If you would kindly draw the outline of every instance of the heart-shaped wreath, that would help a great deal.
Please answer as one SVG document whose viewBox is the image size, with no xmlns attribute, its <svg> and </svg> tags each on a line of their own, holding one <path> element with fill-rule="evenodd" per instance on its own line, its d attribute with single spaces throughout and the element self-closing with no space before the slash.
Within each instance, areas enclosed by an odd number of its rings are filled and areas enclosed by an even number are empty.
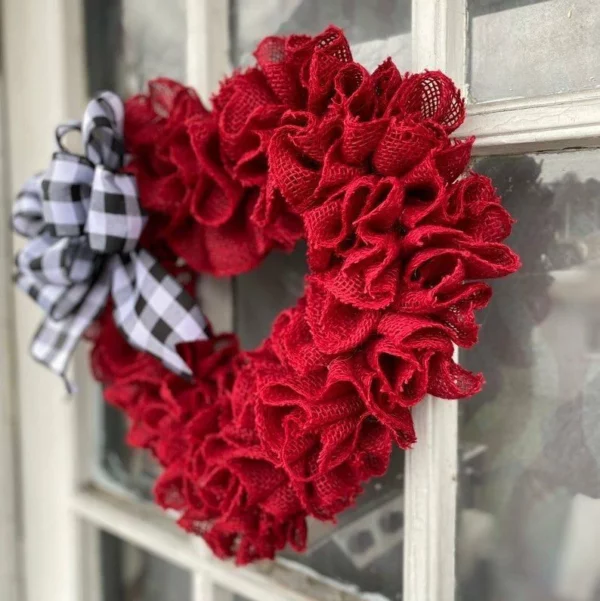
<svg viewBox="0 0 600 601">
<path fill-rule="evenodd" d="M 32 354 L 61 374 L 75 343 L 84 332 L 93 340 L 92 367 L 107 399 L 130 417 L 129 444 L 150 450 L 165 468 L 154 489 L 157 503 L 180 513 L 180 526 L 203 537 L 219 558 L 234 556 L 239 564 L 270 557 L 289 543 L 296 551 L 306 548 L 306 516 L 328 521 L 355 502 L 364 482 L 386 472 L 393 445 L 408 449 L 416 440 L 410 409 L 428 394 L 447 399 L 464 398 L 481 390 L 483 376 L 469 373 L 453 361 L 454 346 L 471 347 L 478 338 L 474 312 L 488 304 L 492 290 L 482 279 L 505 276 L 519 269 L 519 258 L 503 243 L 513 224 L 488 178 L 466 171 L 473 141 L 449 138 L 464 119 L 464 102 L 450 79 L 440 72 L 401 75 L 389 58 L 371 74 L 354 61 L 343 32 L 332 26 L 318 36 L 269 37 L 255 51 L 257 65 L 224 80 L 208 111 L 191 89 L 165 78 L 150 82 L 149 92 L 121 102 L 108 92 L 90 102 L 82 123 L 58 129 L 59 148 L 48 171 L 30 181 L 15 204 L 14 227 L 32 239 L 18 257 L 17 280 L 49 313 L 34 340 Z M 272 249 L 291 250 L 300 238 L 307 240 L 309 273 L 301 300 L 278 316 L 269 336 L 255 352 L 241 352 L 234 334 L 213 336 L 192 297 L 196 274 L 233 275 L 255 268 Z M 71 155 L 60 143 L 68 127 L 81 128 L 86 156 Z"/>
</svg>

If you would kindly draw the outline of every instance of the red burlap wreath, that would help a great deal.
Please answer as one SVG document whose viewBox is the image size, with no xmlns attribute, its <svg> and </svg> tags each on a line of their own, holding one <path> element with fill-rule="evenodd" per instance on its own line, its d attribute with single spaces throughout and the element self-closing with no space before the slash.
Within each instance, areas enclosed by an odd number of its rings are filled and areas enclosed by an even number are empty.
<svg viewBox="0 0 600 601">
<path fill-rule="evenodd" d="M 410 409 L 427 394 L 455 400 L 479 392 L 484 378 L 468 372 L 453 361 L 453 346 L 470 347 L 478 340 L 474 313 L 490 300 L 490 286 L 479 280 L 504 276 L 518 270 L 519 258 L 503 243 L 513 225 L 489 179 L 472 173 L 461 177 L 469 161 L 472 142 L 448 137 L 464 119 L 464 104 L 454 84 L 440 71 L 403 76 L 389 59 L 371 74 L 354 61 L 343 33 L 332 26 L 320 35 L 265 38 L 256 51 L 257 66 L 226 79 L 207 110 L 192 90 L 164 78 L 150 82 L 149 93 L 131 98 L 126 105 L 126 139 L 132 160 L 128 168 L 137 177 L 142 203 L 150 216 L 142 243 L 180 274 L 234 275 L 254 268 L 273 249 L 290 250 L 301 237 L 307 241 L 309 269 L 303 298 L 276 318 L 271 334 L 257 351 L 241 352 L 234 335 L 217 336 L 180 349 L 196 375 L 192 383 L 174 376 L 150 356 L 129 347 L 106 312 L 95 332 L 92 359 L 95 376 L 104 384 L 106 399 L 126 412 L 131 421 L 128 443 L 150 450 L 165 468 L 154 489 L 159 505 L 179 511 L 181 526 L 202 536 L 220 558 L 234 556 L 239 564 L 270 557 L 289 543 L 297 551 L 306 548 L 306 516 L 328 521 L 355 502 L 364 482 L 387 471 L 392 445 L 407 449 L 416 441 Z"/>
</svg>

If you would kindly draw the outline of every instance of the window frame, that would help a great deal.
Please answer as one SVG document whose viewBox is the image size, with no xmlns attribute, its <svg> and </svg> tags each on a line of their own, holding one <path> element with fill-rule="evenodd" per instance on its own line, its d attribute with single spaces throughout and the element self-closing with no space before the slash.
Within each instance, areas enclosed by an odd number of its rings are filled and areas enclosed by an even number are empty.
<svg viewBox="0 0 600 601">
<path fill-rule="evenodd" d="M 93 456 L 93 394 L 83 351 L 78 354 L 74 370 L 83 386 L 75 399 L 67 400 L 62 382 L 28 358 L 28 344 L 41 316 L 35 305 L 9 289 L 9 239 L 0 229 L 0 277 L 7 291 L 0 299 L 0 321 L 10 325 L 0 330 L 4 348 L 16 348 L 17 360 L 1 357 L 0 376 L 8 384 L 0 395 L 0 485 L 13 493 L 0 498 L 0 550 L 14 548 L 0 575 L 0 598 L 12 601 L 40 599 L 51 601 L 100 600 L 98 529 L 103 529 L 192 573 L 194 601 L 217 601 L 215 585 L 260 601 L 340 599 L 340 591 L 277 562 L 259 569 L 237 568 L 213 558 L 202 542 L 178 529 L 170 517 L 159 510 L 90 485 L 89 458 Z M 53 125 L 83 109 L 85 102 L 85 78 L 82 0 L 5 0 L 2 6 L 3 69 L 8 155 L 4 160 L 13 198 L 21 182 L 35 169 L 44 166 L 51 151 Z M 420 442 L 406 455 L 405 486 L 404 598 L 408 601 L 453 601 L 455 594 L 455 529 L 457 484 L 458 404 L 428 397 L 413 411 Z M 536 152 L 600 146 L 600 89 L 551 96 L 484 103 L 469 107 L 468 118 L 458 133 L 462 136 L 476 135 L 475 155 Z M 466 0 L 412 0 L 412 70 L 443 69 L 466 92 L 466 64 L 467 22 Z M 229 8 L 225 0 L 187 0 L 187 80 L 206 98 L 231 67 L 229 56 Z M 199 292 L 217 330 L 231 330 L 233 323 L 232 280 L 203 278 Z M 19 587 L 18 569 L 22 570 L 26 587 Z M 18 508 L 22 517 L 23 531 L 14 517 Z M 18 470 L 21 486 L 14 486 Z M 9 203 L 3 213 L 8 219 Z"/>
<path fill-rule="evenodd" d="M 17 601 L 21 598 L 22 584 L 19 556 L 19 537 L 21 523 L 17 500 L 18 489 L 17 474 L 17 436 L 18 408 L 15 392 L 15 358 L 12 354 L 4 352 L 0 354 L 0 381 L 4 383 L 0 391 L 0 491 L 0 555 L 3 559 L 0 563 L 0 598 L 9 601 Z M 7 349 L 15 345 L 14 334 L 10 325 L 14 309 L 12 305 L 12 261 L 11 236 L 8 228 L 0 228 L 0 280 L 1 284 L 0 303 L 0 348 Z M 0 120 L 0 189 L 6 198 L 11 196 L 5 179 L 5 140 L 2 135 L 7 124 L 5 119 Z M 0 116 L 4 116 L 5 104 L 4 74 L 0 73 Z M 10 216 L 10 205 L 5 204 L 0 219 L 7 223 Z"/>
</svg>

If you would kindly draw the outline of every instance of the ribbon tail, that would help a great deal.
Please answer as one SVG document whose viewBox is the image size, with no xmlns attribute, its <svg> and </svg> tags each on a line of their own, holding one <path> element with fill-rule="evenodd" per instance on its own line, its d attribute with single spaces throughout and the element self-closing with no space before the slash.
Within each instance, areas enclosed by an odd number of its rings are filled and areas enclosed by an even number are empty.
<svg viewBox="0 0 600 601">
<path fill-rule="evenodd" d="M 73 385 L 65 375 L 69 360 L 79 340 L 87 328 L 96 318 L 105 305 L 110 290 L 108 270 L 103 270 L 102 274 L 90 289 L 84 299 L 74 312 L 62 319 L 54 319 L 48 316 L 44 320 L 38 329 L 31 343 L 30 352 L 34 359 L 47 367 L 64 380 L 70 393 L 73 389 Z"/>
<path fill-rule="evenodd" d="M 176 348 L 177 344 L 208 339 L 205 332 L 206 322 L 194 298 L 184 290 L 180 283 L 165 270 L 152 255 L 143 249 L 126 255 L 116 255 L 111 259 L 112 287 L 112 295 L 115 303 L 114 316 L 115 321 L 131 345 L 156 357 L 170 370 L 178 375 L 190 378 L 193 372 L 179 354 Z"/>
</svg>

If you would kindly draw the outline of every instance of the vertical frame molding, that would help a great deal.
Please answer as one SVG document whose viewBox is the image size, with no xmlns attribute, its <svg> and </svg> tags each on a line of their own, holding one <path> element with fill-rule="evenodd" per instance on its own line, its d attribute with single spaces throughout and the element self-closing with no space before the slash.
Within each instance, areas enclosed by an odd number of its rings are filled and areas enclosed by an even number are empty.
<svg viewBox="0 0 600 601">
<path fill-rule="evenodd" d="M 68 500 L 73 490 L 75 453 L 73 442 L 75 402 L 67 399 L 62 381 L 33 361 L 29 354 L 29 343 L 42 314 L 34 304 L 21 293 L 14 290 L 12 322 L 16 343 L 10 347 L 17 358 L 14 379 L 20 419 L 19 445 L 20 451 L 23 530 L 23 573 L 25 585 L 25 598 L 31 601 L 80 601 L 83 591 L 78 590 L 80 569 L 77 523 L 68 506 Z M 11 186 L 7 198 L 12 199 L 25 180 L 33 173 L 47 166 L 54 147 L 54 128 L 61 120 L 80 113 L 85 101 L 85 79 L 81 5 L 79 0 L 5 0 L 2 5 L 3 75 L 6 92 L 7 130 L 7 173 Z"/>
<path fill-rule="evenodd" d="M 18 454 L 17 447 L 19 411 L 15 377 L 14 377 L 16 358 L 10 349 L 14 349 L 16 344 L 13 322 L 14 311 L 12 289 L 12 250 L 11 235 L 8 227 L 1 227 L 0 232 L 0 280 L 1 284 L 0 309 L 0 346 L 5 351 L 0 354 L 0 381 L 2 385 L 0 392 L 0 491 L 0 557 L 0 598 L 4 601 L 21 601 L 23 592 L 21 541 L 22 518 L 19 511 L 18 468 Z M 0 215 L 3 223 L 8 223 L 11 207 L 10 199 L 11 195 L 7 175 L 7 158 L 6 146 L 8 121 L 6 113 L 4 64 L 0 76 L 0 182 L 0 186 L 4 199 Z"/>
</svg>

